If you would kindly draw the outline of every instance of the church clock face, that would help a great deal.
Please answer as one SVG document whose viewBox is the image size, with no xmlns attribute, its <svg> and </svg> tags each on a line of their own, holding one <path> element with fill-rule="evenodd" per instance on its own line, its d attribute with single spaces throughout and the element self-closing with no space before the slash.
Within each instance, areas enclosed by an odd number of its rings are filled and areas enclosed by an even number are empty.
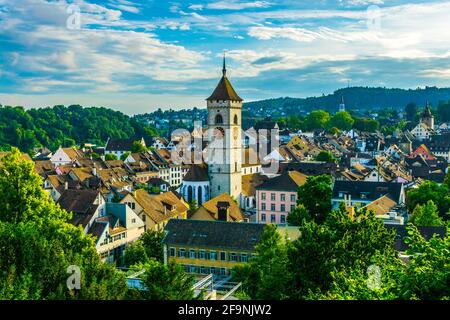
<svg viewBox="0 0 450 320">
<path fill-rule="evenodd" d="M 216 127 L 214 130 L 214 137 L 217 139 L 221 139 L 223 138 L 225 134 L 224 129 L 220 127 Z"/>
</svg>

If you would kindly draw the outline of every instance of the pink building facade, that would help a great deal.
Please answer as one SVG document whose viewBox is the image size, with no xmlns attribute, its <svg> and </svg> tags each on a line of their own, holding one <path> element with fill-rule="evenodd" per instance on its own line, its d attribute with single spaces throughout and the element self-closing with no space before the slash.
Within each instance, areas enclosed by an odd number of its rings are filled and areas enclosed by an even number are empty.
<svg viewBox="0 0 450 320">
<path fill-rule="evenodd" d="M 263 223 L 280 224 L 282 225 L 287 223 L 287 215 L 296 207 L 297 197 L 297 192 L 280 191 L 270 190 L 257 190 L 256 192 L 258 208 L 257 209 L 257 223 Z"/>
<path fill-rule="evenodd" d="M 257 214 L 256 219 L 258 223 L 283 225 L 287 224 L 287 217 L 290 212 L 295 209 L 297 205 L 298 191 L 299 186 L 306 182 L 307 176 L 295 171 L 293 171 L 268 180 L 258 187 L 256 188 Z"/>
</svg>

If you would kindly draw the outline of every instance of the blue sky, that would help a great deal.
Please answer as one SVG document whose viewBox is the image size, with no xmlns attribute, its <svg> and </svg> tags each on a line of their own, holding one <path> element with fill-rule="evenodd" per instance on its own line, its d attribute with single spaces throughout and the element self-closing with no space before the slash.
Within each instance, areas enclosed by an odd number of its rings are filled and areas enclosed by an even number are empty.
<svg viewBox="0 0 450 320">
<path fill-rule="evenodd" d="M 77 103 L 87 106 L 106 106 L 131 114 L 151 111 L 158 107 L 166 108 L 205 107 L 205 99 L 215 87 L 221 74 L 221 55 L 227 51 L 228 73 L 239 94 L 247 101 L 286 96 L 302 97 L 332 93 L 336 89 L 348 86 L 378 86 L 412 88 L 427 86 L 450 86 L 450 1 L 355 0 L 313 1 L 291 0 L 209 0 L 187 0 L 173 1 L 151 0 L 136 1 L 130 0 L 79 1 L 59 0 L 0 0 L 0 103 L 30 107 Z"/>
</svg>

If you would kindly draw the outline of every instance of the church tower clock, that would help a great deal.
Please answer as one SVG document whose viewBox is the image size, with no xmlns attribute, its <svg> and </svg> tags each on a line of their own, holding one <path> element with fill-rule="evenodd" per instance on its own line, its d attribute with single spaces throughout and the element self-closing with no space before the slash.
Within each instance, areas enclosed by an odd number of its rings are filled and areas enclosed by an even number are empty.
<svg viewBox="0 0 450 320">
<path fill-rule="evenodd" d="M 207 99 L 208 119 L 208 168 L 210 180 L 211 199 L 226 192 L 238 201 L 240 197 L 242 186 L 242 152 L 241 129 L 242 119 L 241 119 L 243 99 L 238 96 L 227 77 L 226 62 L 224 56 L 223 65 L 223 75 L 219 83 L 211 96 Z"/>
</svg>

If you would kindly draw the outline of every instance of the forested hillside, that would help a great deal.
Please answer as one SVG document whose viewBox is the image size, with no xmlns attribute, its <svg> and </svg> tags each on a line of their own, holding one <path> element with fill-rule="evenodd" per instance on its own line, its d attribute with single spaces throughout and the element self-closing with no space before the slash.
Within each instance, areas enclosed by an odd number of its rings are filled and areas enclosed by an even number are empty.
<svg viewBox="0 0 450 320">
<path fill-rule="evenodd" d="M 111 109 L 94 107 L 84 108 L 78 105 L 66 106 L 56 106 L 52 108 L 45 108 L 25 110 L 21 107 L 0 106 L 0 149 L 9 150 L 11 146 L 16 146 L 26 153 L 34 147 L 43 146 L 55 150 L 60 146 L 71 146 L 86 143 L 104 144 L 108 137 L 120 138 L 139 137 L 149 138 L 156 135 L 156 130 L 149 126 L 143 125 L 133 118 Z"/>
<path fill-rule="evenodd" d="M 403 110 L 407 104 L 413 102 L 420 106 L 424 106 L 428 100 L 434 107 L 438 105 L 440 101 L 446 101 L 450 100 L 450 88 L 427 87 L 423 89 L 406 90 L 402 89 L 388 88 L 352 87 L 338 90 L 331 94 L 318 97 L 300 98 L 282 98 L 251 102 L 245 104 L 245 109 L 252 113 L 262 109 L 265 110 L 282 110 L 287 114 L 293 114 L 311 111 L 315 109 L 323 109 L 332 112 L 336 112 L 343 96 L 347 109 L 364 111 L 369 110 L 388 108 L 392 108 L 398 110 Z"/>
</svg>

